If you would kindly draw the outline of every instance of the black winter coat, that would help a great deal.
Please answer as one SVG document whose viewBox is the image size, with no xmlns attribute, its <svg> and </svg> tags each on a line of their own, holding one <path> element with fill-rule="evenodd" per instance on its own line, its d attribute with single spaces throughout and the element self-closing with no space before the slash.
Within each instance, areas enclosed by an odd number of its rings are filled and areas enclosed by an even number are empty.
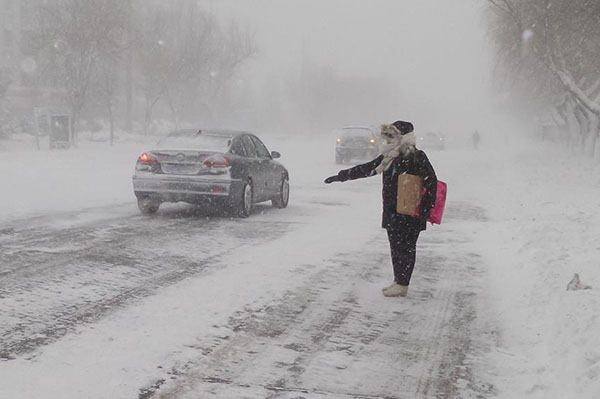
<svg viewBox="0 0 600 399">
<path fill-rule="evenodd" d="M 382 228 L 389 229 L 411 229 L 426 230 L 426 221 L 435 203 L 437 188 L 437 178 L 434 170 L 425 153 L 419 149 L 406 155 L 402 155 L 394 159 L 389 167 L 382 175 L 383 182 L 382 193 L 383 204 L 382 221 Z M 423 186 L 427 190 L 422 198 L 420 206 L 419 217 L 413 217 L 397 213 L 396 209 L 398 182 L 398 176 L 405 173 L 420 176 L 423 180 Z M 338 176 L 342 182 L 376 175 L 375 168 L 383 161 L 383 154 L 372 161 L 338 172 Z"/>
</svg>

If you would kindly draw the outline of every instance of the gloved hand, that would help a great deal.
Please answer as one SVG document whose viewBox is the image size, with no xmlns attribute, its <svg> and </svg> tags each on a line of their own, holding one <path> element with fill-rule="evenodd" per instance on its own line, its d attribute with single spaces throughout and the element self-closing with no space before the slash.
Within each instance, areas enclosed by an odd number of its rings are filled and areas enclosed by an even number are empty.
<svg viewBox="0 0 600 399">
<path fill-rule="evenodd" d="M 334 175 L 329 177 L 324 180 L 325 183 L 328 184 L 333 183 L 331 182 L 341 181 L 340 177 L 338 175 Z"/>
</svg>

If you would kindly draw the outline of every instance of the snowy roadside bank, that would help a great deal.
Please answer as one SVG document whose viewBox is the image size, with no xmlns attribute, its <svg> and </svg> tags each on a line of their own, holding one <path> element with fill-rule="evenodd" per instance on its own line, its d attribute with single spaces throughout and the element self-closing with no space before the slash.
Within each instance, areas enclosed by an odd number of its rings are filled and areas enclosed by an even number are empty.
<svg viewBox="0 0 600 399">
<path fill-rule="evenodd" d="M 480 202 L 489 214 L 489 221 L 483 225 L 485 230 L 474 235 L 473 249 L 483 254 L 490 267 L 490 293 L 493 305 L 493 317 L 499 319 L 498 349 L 489 360 L 498 368 L 492 371 L 500 398 L 597 398 L 600 393 L 600 307 L 600 204 L 600 171 L 588 158 L 576 159 L 574 155 L 561 152 L 558 148 L 532 143 L 512 150 L 481 153 L 465 163 L 462 183 L 467 200 Z M 566 291 L 567 285 L 575 273 L 579 274 L 583 283 L 592 286 L 591 290 Z"/>
</svg>

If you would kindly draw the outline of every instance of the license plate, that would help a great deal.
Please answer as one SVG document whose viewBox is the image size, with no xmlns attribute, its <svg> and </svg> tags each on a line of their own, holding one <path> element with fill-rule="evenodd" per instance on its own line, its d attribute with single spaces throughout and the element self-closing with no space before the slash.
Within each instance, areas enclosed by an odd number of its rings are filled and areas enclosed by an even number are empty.
<svg viewBox="0 0 600 399">
<path fill-rule="evenodd" d="M 170 174 L 184 174 L 188 175 L 197 174 L 198 172 L 198 167 L 195 165 L 174 165 L 172 164 L 165 167 L 164 168 L 164 172 Z"/>
</svg>

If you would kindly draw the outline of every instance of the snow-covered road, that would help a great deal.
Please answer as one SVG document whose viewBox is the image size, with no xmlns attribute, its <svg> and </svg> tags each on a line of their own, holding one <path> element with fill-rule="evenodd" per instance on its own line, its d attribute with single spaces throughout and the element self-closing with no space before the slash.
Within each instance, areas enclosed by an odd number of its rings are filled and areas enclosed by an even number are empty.
<svg viewBox="0 0 600 399">
<path fill-rule="evenodd" d="M 13 321 L 0 326 L 0 356 L 11 358 L 16 355 L 26 353 L 61 337 L 78 325 L 95 321 L 136 299 L 155 293 L 157 288 L 170 285 L 201 272 L 212 265 L 222 255 L 279 235 L 288 227 L 287 223 L 270 222 L 262 223 L 255 218 L 244 225 L 233 220 L 211 218 L 192 208 L 173 207 L 161 213 L 161 218 L 142 218 L 131 204 L 111 207 L 112 211 L 131 214 L 124 217 L 103 219 L 77 226 L 47 227 L 34 226 L 32 222 L 20 221 L 20 227 L 6 228 L 0 233 L 0 255 L 4 261 L 0 266 L 2 301 L 2 308 Z"/>
<path fill-rule="evenodd" d="M 144 147 L 133 143 L 110 149 L 84 146 L 64 152 L 5 152 L 0 159 L 0 168 L 13 171 L 1 179 L 0 217 L 0 398 L 22 399 L 139 398 L 492 398 L 597 398 L 600 387 L 600 321 L 597 265 L 600 206 L 595 200 L 600 193 L 597 168 L 587 160 L 577 160 L 551 146 L 489 144 L 478 152 L 450 144 L 446 152 L 427 151 L 439 177 L 449 183 L 449 202 L 442 226 L 429 226 L 419 239 L 416 269 L 407 299 L 382 297 L 381 289 L 392 276 L 387 238 L 380 226 L 381 183 L 378 178 L 328 185 L 322 179 L 338 170 L 331 147 L 316 137 L 266 137 L 269 149 L 280 151 L 291 176 L 291 201 L 285 210 L 261 203 L 249 219 L 235 219 L 182 205 L 166 205 L 153 217 L 142 217 L 136 207 L 130 180 L 135 157 Z M 575 272 L 593 289 L 566 292 L 564 288 Z"/>
<path fill-rule="evenodd" d="M 295 173 L 291 159 L 292 201 L 284 211 L 261 203 L 249 219 L 233 219 L 184 205 L 164 205 L 155 217 L 142 217 L 132 202 L 9 220 L 0 232 L 0 303 L 1 307 L 0 374 L 7 383 L 0 384 L 0 397 L 21 398 L 207 398 L 295 398 L 299 397 L 372 398 L 463 397 L 467 394 L 491 395 L 493 388 L 472 371 L 492 340 L 476 316 L 484 300 L 481 290 L 484 267 L 480 256 L 461 244 L 470 240 L 461 225 L 484 222 L 484 211 L 460 201 L 449 202 L 446 228 L 432 227 L 422 235 L 413 286 L 408 299 L 382 297 L 380 288 L 390 282 L 391 270 L 387 237 L 379 227 L 380 207 L 380 182 L 378 178 L 330 186 L 322 185 L 322 178 L 338 168 L 325 151 L 314 167 Z"/>
<path fill-rule="evenodd" d="M 95 397 L 234 398 L 295 397 L 302 393 L 314 397 L 459 397 L 463 389 L 485 391 L 489 388 L 473 380 L 469 358 L 486 345 L 473 333 L 481 263 L 477 255 L 451 248 L 467 238 L 450 229 L 434 236 L 424 233 L 411 302 L 383 297 L 379 287 L 389 280 L 390 268 L 386 237 L 375 225 L 356 236 L 356 229 L 348 229 L 343 237 L 334 219 L 371 220 L 367 212 L 359 210 L 361 202 L 375 200 L 379 195 L 356 185 L 347 191 L 349 200 L 299 201 L 287 211 L 259 205 L 256 215 L 246 220 L 231 219 L 180 206 L 164 207 L 156 218 L 142 218 L 130 204 L 116 210 L 129 216 L 61 226 L 17 227 L 2 232 L 2 251 L 2 309 L 10 318 L 2 326 L 3 375 L 27 375 L 26 379 L 10 387 L 1 397 Z M 462 204 L 450 204 L 448 218 L 458 227 L 461 221 L 477 218 L 481 213 Z M 165 345 L 173 329 L 185 329 L 184 338 Z M 140 367 L 136 353 L 149 350 L 151 362 Z M 137 335 L 141 342 L 123 346 L 123 335 L 132 340 Z M 168 307 L 151 305 L 165 296 Z M 198 318 L 189 325 L 179 325 L 187 318 Z M 46 367 L 53 370 L 48 380 Z"/>
<path fill-rule="evenodd" d="M 292 261 L 297 284 L 272 296 L 267 292 L 267 300 L 248 304 L 231 315 L 226 324 L 215 326 L 214 333 L 197 339 L 196 348 L 201 354 L 171 372 L 178 377 L 170 381 L 165 375 L 156 384 L 166 381 L 158 398 L 191 398 L 204 397 L 227 398 L 291 398 L 295 397 L 356 398 L 464 397 L 475 390 L 482 394 L 489 393 L 490 387 L 472 378 L 470 360 L 475 353 L 486 348 L 478 333 L 472 334 L 472 329 L 476 329 L 476 298 L 480 292 L 474 283 L 482 265 L 474 254 L 455 252 L 441 259 L 437 251 L 451 241 L 449 236 L 423 241 L 423 250 L 420 259 L 421 275 L 409 303 L 383 298 L 378 289 L 389 274 L 387 247 L 382 237 L 372 236 L 360 250 L 339 253 L 317 265 L 313 264 L 299 265 Z"/>
</svg>

